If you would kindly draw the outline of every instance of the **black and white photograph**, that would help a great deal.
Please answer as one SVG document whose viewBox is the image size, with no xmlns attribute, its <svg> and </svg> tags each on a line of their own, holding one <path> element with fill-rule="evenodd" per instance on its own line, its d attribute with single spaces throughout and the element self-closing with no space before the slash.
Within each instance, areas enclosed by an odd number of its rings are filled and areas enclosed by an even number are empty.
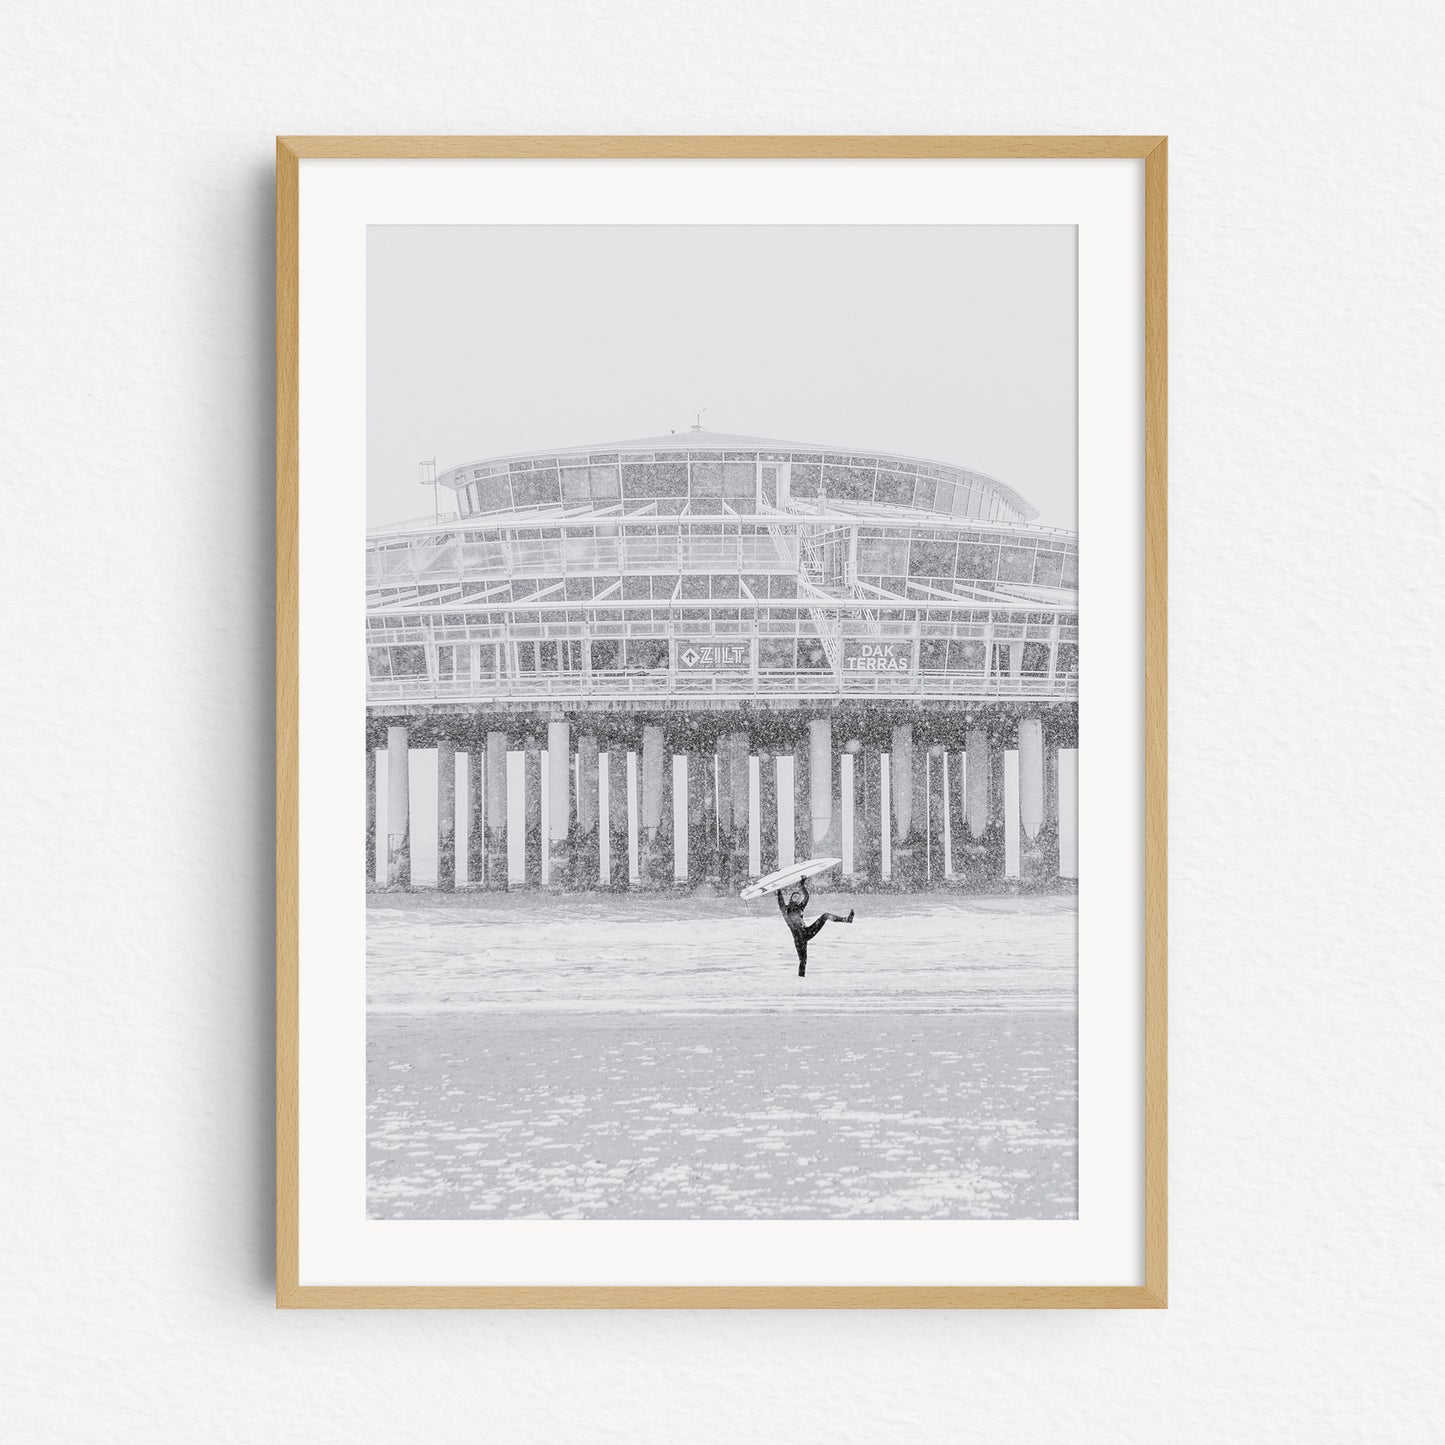
<svg viewBox="0 0 1445 1445">
<path fill-rule="evenodd" d="M 0 482 L 6 644 L 0 741 L 0 1445 L 1439 1445 L 1445 1438 L 1442 888 L 1445 871 L 1445 160 L 1439 10 L 1418 0 L 1171 6 L 1120 0 L 684 1 L 0 0 Z"/>
<path fill-rule="evenodd" d="M 1082 824 L 1078 814 L 1080 627 L 1076 479 L 1076 229 L 1069 225 L 372 226 L 366 237 L 366 1210 L 369 1220 L 1074 1220 L 1078 1215 L 1077 924 Z"/>
</svg>

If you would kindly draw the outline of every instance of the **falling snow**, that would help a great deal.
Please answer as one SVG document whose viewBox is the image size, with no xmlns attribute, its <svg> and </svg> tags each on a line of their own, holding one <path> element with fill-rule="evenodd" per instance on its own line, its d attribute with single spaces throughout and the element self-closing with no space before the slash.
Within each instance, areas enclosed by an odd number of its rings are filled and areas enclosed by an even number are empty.
<svg viewBox="0 0 1445 1445">
<path fill-rule="evenodd" d="M 828 925 L 811 945 L 808 977 L 798 979 L 790 939 L 774 905 L 686 895 L 374 895 L 368 914 L 368 1214 L 377 1219 L 554 1218 L 1075 1218 L 1077 1208 L 1076 917 L 1072 898 L 854 897 L 855 925 Z M 818 894 L 809 912 L 849 906 Z"/>
</svg>

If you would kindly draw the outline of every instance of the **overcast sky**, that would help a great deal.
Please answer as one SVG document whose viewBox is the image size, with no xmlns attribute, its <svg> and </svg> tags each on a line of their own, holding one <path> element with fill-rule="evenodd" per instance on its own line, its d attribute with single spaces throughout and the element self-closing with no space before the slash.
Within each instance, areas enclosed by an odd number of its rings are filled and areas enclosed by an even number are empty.
<svg viewBox="0 0 1445 1445">
<path fill-rule="evenodd" d="M 419 461 L 435 456 L 439 470 L 490 456 L 686 431 L 701 407 L 708 430 L 915 455 L 977 468 L 1013 486 L 1039 509 L 1041 523 L 1076 526 L 1076 312 L 1074 227 L 871 226 L 387 226 L 370 228 L 368 240 L 368 524 L 430 513 L 432 496 L 419 485 Z"/>
</svg>

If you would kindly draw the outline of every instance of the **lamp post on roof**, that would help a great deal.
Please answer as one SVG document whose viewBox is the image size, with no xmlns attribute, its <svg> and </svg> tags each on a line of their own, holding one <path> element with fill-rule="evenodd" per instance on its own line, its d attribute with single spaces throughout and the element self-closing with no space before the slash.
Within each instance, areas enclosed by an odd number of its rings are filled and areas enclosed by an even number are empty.
<svg viewBox="0 0 1445 1445">
<path fill-rule="evenodd" d="M 421 475 L 420 484 L 424 486 L 429 486 L 433 489 L 434 511 L 434 520 L 439 520 L 439 500 L 436 458 L 419 462 Z"/>
</svg>

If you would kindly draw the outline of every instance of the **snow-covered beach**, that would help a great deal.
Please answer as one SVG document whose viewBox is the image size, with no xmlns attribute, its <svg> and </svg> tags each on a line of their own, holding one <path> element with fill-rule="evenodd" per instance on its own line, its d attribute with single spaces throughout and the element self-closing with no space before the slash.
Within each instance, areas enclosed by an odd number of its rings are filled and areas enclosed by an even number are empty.
<svg viewBox="0 0 1445 1445">
<path fill-rule="evenodd" d="M 1071 1218 L 1076 1213 L 1076 912 L 1072 897 L 952 899 L 932 896 L 816 896 L 808 912 L 859 910 L 853 926 L 829 924 L 811 945 L 808 978 L 798 979 L 790 941 L 773 903 L 679 895 L 446 895 L 373 894 L 368 911 L 368 1211 L 372 1218 Z"/>
</svg>

